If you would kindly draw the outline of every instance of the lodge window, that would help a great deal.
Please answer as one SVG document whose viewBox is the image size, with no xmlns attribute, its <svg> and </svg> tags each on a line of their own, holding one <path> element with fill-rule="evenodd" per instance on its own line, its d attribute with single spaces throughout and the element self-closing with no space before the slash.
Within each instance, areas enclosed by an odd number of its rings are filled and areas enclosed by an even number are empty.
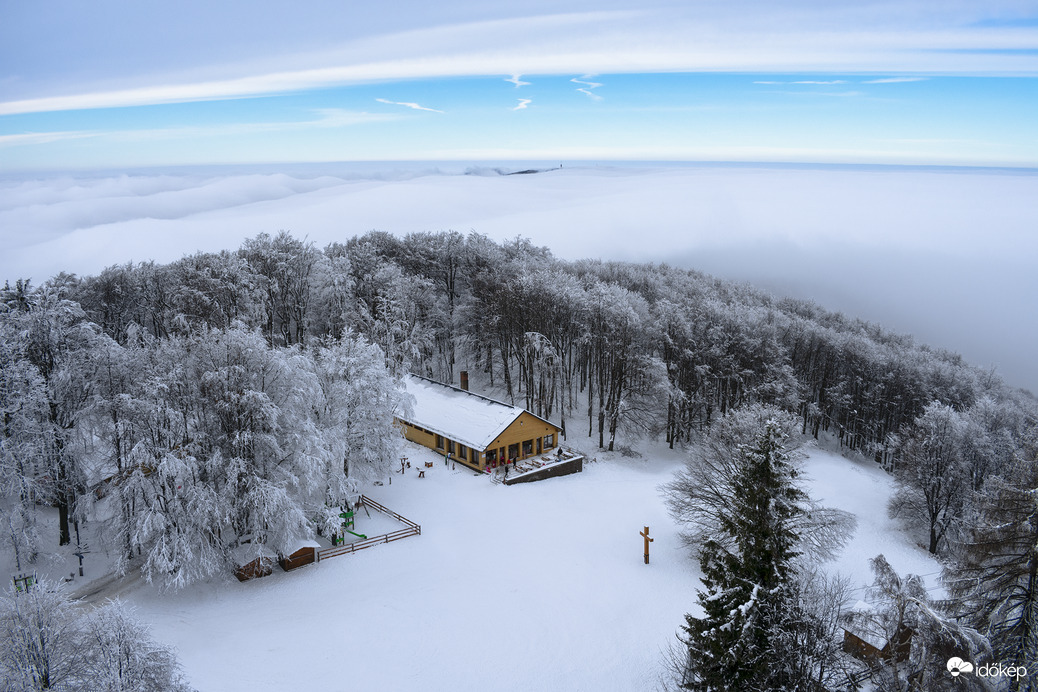
<svg viewBox="0 0 1038 692">
<path fill-rule="evenodd" d="M 497 449 L 491 449 L 486 452 L 486 459 L 488 463 L 493 463 L 491 462 L 497 461 Z"/>
<path fill-rule="evenodd" d="M 436 448 L 442 450 L 444 447 L 444 441 L 441 435 L 436 435 Z"/>
<path fill-rule="evenodd" d="M 524 458 L 529 456 L 533 454 L 533 440 L 528 440 L 522 442 L 522 453 Z"/>
<path fill-rule="evenodd" d="M 544 436 L 544 448 L 550 448 L 554 446 L 554 434 Z"/>
<path fill-rule="evenodd" d="M 447 444 L 447 448 L 448 454 L 452 454 L 451 455 L 455 454 L 455 442 L 450 440 L 448 440 Z"/>
<path fill-rule="evenodd" d="M 458 450 L 458 454 L 460 459 L 467 460 L 467 448 L 463 445 L 459 443 Z"/>
<path fill-rule="evenodd" d="M 518 458 L 519 454 L 519 444 L 510 444 L 508 447 L 508 458 L 511 459 Z"/>
</svg>

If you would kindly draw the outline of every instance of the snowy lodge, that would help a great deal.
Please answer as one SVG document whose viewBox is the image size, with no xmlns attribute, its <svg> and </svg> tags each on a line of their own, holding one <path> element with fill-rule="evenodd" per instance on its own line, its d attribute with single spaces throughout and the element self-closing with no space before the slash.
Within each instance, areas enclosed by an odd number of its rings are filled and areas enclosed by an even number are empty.
<svg viewBox="0 0 1038 692">
<path fill-rule="evenodd" d="M 465 388 L 441 384 L 422 377 L 408 376 L 404 381 L 407 392 L 415 398 L 412 416 L 398 419 L 406 439 L 427 447 L 480 471 L 508 460 L 521 460 L 545 453 L 557 446 L 561 428 L 523 409 L 470 392 Z M 467 373 L 463 373 L 462 383 L 467 386 Z"/>
</svg>

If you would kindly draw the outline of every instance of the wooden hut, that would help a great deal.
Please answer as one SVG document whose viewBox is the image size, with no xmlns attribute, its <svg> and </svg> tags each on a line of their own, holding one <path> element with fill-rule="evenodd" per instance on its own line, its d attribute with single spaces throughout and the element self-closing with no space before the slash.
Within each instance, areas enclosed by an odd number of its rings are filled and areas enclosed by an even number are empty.
<svg viewBox="0 0 1038 692">
<path fill-rule="evenodd" d="M 871 605 L 859 600 L 844 619 L 844 627 L 843 650 L 860 660 L 871 662 L 892 660 L 902 662 L 907 661 L 911 653 L 912 639 L 915 632 L 905 623 L 899 623 L 892 637 L 882 629 L 871 615 L 873 609 Z"/>
<path fill-rule="evenodd" d="M 320 547 L 320 544 L 312 540 L 299 541 L 296 548 L 286 556 L 282 556 L 278 561 L 283 570 L 287 572 L 315 562 L 317 557 L 317 551 Z"/>
<path fill-rule="evenodd" d="M 236 566 L 234 573 L 237 579 L 242 582 L 253 579 L 267 576 L 272 574 L 276 556 L 266 547 L 253 544 L 244 544 L 235 549 L 232 553 L 232 557 Z"/>
<path fill-rule="evenodd" d="M 407 439 L 432 449 L 472 468 L 480 471 L 508 460 L 520 460 L 545 453 L 558 445 L 561 428 L 527 410 L 473 393 L 464 388 L 454 387 L 416 376 L 408 376 L 404 381 L 407 392 L 414 397 L 413 415 L 397 418 Z"/>
</svg>

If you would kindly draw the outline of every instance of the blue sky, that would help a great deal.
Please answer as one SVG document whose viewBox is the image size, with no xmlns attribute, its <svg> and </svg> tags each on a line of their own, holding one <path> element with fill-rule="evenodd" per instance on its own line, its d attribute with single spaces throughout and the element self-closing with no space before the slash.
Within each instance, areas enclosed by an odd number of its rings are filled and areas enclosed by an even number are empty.
<svg viewBox="0 0 1038 692">
<path fill-rule="evenodd" d="M 1007 0 L 977 2 L 902 0 L 898 2 L 689 2 L 531 1 L 498 7 L 476 2 L 394 3 L 391 9 L 320 0 L 288 10 L 282 2 L 165 3 L 0 0 L 0 131 L 0 168 L 7 170 L 109 168 L 189 164 L 361 160 L 690 160 L 1038 166 L 1038 3 Z"/>
</svg>

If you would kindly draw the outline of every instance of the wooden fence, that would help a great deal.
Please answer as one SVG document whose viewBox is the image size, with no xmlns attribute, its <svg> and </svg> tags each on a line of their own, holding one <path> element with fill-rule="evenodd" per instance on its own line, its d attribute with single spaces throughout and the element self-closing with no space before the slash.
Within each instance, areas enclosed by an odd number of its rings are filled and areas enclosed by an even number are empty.
<svg viewBox="0 0 1038 692">
<path fill-rule="evenodd" d="M 421 535 L 421 526 L 390 510 L 366 496 L 361 495 L 361 504 L 365 505 L 394 518 L 405 524 L 405 528 L 382 535 L 343 545 L 318 550 L 318 561 L 345 554 L 351 554 L 363 549 L 376 545 L 384 544 L 412 536 Z"/>
</svg>

